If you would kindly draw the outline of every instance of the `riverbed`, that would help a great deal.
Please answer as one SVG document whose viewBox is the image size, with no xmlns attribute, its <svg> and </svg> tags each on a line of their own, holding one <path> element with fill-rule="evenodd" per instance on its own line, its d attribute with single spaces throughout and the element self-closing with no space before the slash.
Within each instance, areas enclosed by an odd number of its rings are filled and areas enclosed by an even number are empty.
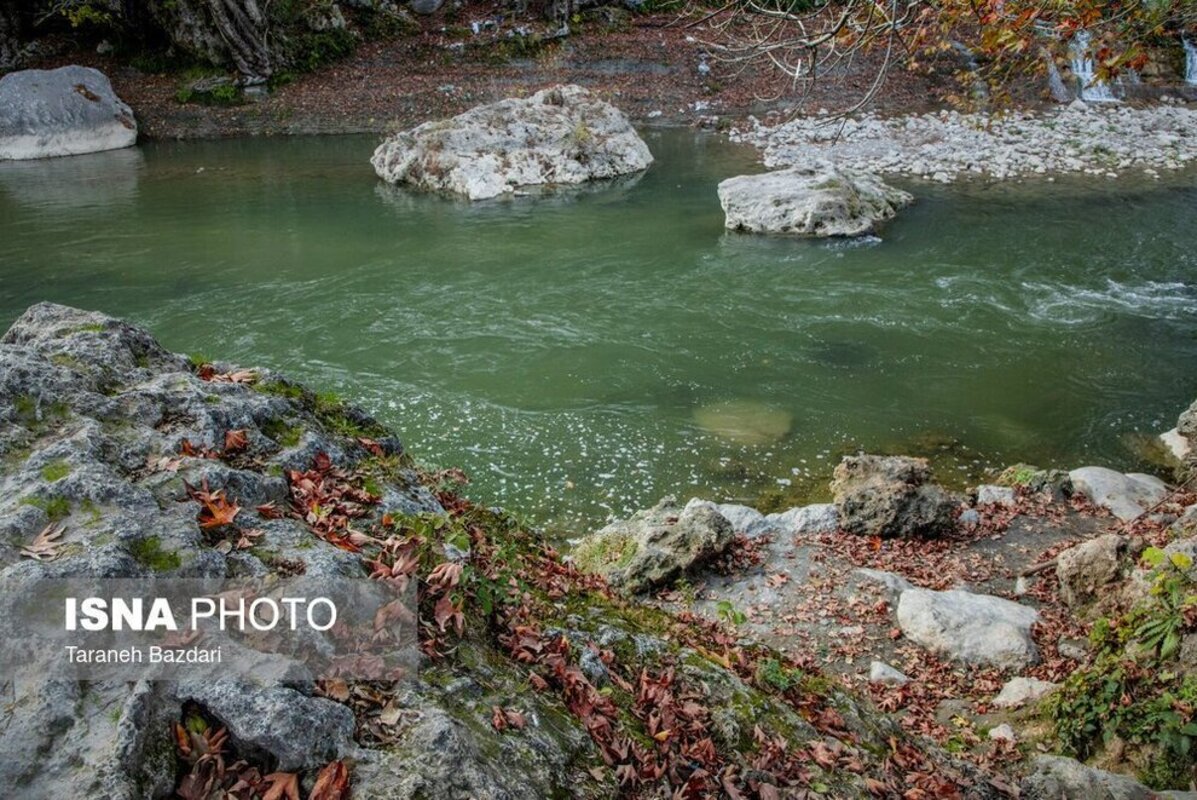
<svg viewBox="0 0 1197 800">
<path fill-rule="evenodd" d="M 714 135 L 684 130 L 650 130 L 644 135 L 658 162 L 642 177 L 578 190 L 475 204 L 382 187 L 367 163 L 377 139 L 367 136 L 160 143 L 94 156 L 0 166 L 0 326 L 6 327 L 29 303 L 50 300 L 108 312 L 147 325 L 172 349 L 267 366 L 355 399 L 400 431 L 413 454 L 428 465 L 462 465 L 472 478 L 471 496 L 514 509 L 543 524 L 578 527 L 649 504 L 665 493 L 773 504 L 818 494 L 840 453 L 857 448 L 929 454 L 948 478 L 963 483 L 1014 459 L 1054 466 L 1135 464 L 1140 439 L 1169 427 L 1197 390 L 1197 257 L 1193 243 L 1197 189 L 1191 170 L 1152 184 L 1081 178 L 1013 186 L 905 184 L 919 199 L 875 238 L 820 243 L 726 233 L 714 187 L 723 177 L 761 169 L 755 152 Z"/>
</svg>

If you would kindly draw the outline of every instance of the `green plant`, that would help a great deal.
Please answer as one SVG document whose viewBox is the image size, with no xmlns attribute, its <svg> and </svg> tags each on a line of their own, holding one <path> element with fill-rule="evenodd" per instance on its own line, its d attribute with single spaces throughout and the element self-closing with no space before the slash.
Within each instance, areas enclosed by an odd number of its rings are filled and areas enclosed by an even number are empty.
<svg viewBox="0 0 1197 800">
<path fill-rule="evenodd" d="M 721 600 L 716 603 L 716 614 L 719 619 L 730 625 L 739 625 L 744 623 L 747 619 L 746 615 L 742 612 L 735 608 L 733 604 L 728 600 Z"/>
<path fill-rule="evenodd" d="M 44 511 L 51 521 L 56 521 L 71 515 L 71 502 L 64 497 L 56 496 L 51 498 L 33 497 L 26 497 L 21 500 L 21 504 L 35 507 Z"/>
</svg>

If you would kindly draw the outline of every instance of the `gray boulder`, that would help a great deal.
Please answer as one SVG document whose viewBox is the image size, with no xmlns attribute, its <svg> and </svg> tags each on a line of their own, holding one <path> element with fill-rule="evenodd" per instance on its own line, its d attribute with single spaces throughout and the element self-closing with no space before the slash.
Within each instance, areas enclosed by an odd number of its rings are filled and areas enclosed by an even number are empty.
<svg viewBox="0 0 1197 800">
<path fill-rule="evenodd" d="M 1059 756 L 1041 755 L 1036 758 L 1032 772 L 1025 777 L 1020 786 L 1020 797 L 1024 800 L 1157 800 L 1161 798 L 1173 798 L 1177 800 L 1197 797 L 1197 793 L 1187 792 L 1171 792 L 1157 793 L 1128 777 L 1087 766 L 1073 759 Z"/>
<path fill-rule="evenodd" d="M 1100 598 L 1104 590 L 1121 579 L 1128 560 L 1129 539 L 1120 535 L 1109 533 L 1076 545 L 1058 554 L 1056 572 L 1059 582 L 1061 599 L 1069 606 L 1080 606 Z"/>
<path fill-rule="evenodd" d="M 953 529 L 960 500 L 931 482 L 932 472 L 926 460 L 899 456 L 858 455 L 844 457 L 835 470 L 831 487 L 839 517 L 839 525 L 845 531 L 860 535 L 888 537 L 909 536 L 935 536 Z"/>
<path fill-rule="evenodd" d="M 870 665 L 869 679 L 870 683 L 886 685 L 900 686 L 909 682 L 910 678 L 900 671 L 890 665 L 883 662 L 874 660 Z"/>
<path fill-rule="evenodd" d="M 726 518 L 711 508 L 703 505 L 679 507 L 673 498 L 667 497 L 651 509 L 639 512 L 629 519 L 615 522 L 583 540 L 574 548 L 573 557 L 581 569 L 603 575 L 612 585 L 630 593 L 642 592 L 668 584 L 726 550 L 734 538 L 733 528 Z"/>
<path fill-rule="evenodd" d="M 1069 474 L 1074 491 L 1079 492 L 1095 505 L 1107 509 L 1122 521 L 1129 521 L 1140 516 L 1166 496 L 1167 488 L 1163 482 L 1154 476 L 1138 473 L 1123 474 L 1104 467 L 1091 466 L 1072 470 Z"/>
<path fill-rule="evenodd" d="M 908 193 L 889 186 L 873 173 L 838 167 L 826 161 L 815 160 L 766 174 L 738 176 L 719 183 L 718 193 L 725 215 L 725 225 L 728 229 L 757 233 L 784 234 L 808 237 L 859 236 L 872 232 L 879 223 L 893 217 L 899 209 L 911 203 L 914 198 Z"/>
<path fill-rule="evenodd" d="M 735 504 L 719 504 L 693 497 L 687 504 L 686 509 L 705 506 L 724 516 L 731 524 L 734 531 L 750 537 L 769 536 L 785 538 L 811 534 L 834 532 L 838 527 L 838 512 L 833 504 L 816 504 L 792 508 L 782 512 L 766 514 L 747 506 Z"/>
<path fill-rule="evenodd" d="M 0 79 L 0 161 L 31 159 L 99 152 L 132 146 L 137 140 L 137 126 L 131 109 L 117 97 L 107 77 L 96 69 L 72 65 L 51 70 L 27 70 L 10 73 Z"/>
<path fill-rule="evenodd" d="M 522 187 L 575 184 L 638 172 L 652 164 L 652 155 L 623 113 L 579 86 L 563 85 L 540 91 L 527 98 L 513 98 L 477 107 L 450 119 L 430 122 L 392 136 L 376 149 L 371 162 L 380 178 L 388 182 L 408 184 L 422 189 L 451 192 L 476 201 L 513 193 Z"/>
<path fill-rule="evenodd" d="M 906 637 L 923 647 L 942 656 L 967 663 L 1010 669 L 1019 669 L 1038 661 L 1038 652 L 1031 636 L 1031 630 L 1039 615 L 1034 609 L 997 597 L 954 590 L 940 592 L 923 589 L 913 589 L 903 592 L 899 600 L 897 614 L 899 626 Z"/>
</svg>

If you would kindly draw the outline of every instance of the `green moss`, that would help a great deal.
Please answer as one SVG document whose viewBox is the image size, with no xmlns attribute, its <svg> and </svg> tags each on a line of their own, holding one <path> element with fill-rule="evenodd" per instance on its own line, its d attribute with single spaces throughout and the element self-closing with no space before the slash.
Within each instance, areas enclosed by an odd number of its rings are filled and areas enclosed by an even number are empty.
<svg viewBox="0 0 1197 800">
<path fill-rule="evenodd" d="M 268 395 L 284 397 L 292 400 L 303 401 L 305 393 L 301 386 L 278 380 L 256 382 L 252 387 L 257 392 Z"/>
<path fill-rule="evenodd" d="M 600 536 L 594 536 L 584 541 L 573 551 L 572 556 L 579 569 L 587 572 L 600 573 L 610 569 L 616 569 L 628 566 L 637 553 L 638 546 L 633 538 L 625 534 L 616 533 Z"/>
<path fill-rule="evenodd" d="M 36 507 L 45 512 L 52 522 L 68 517 L 72 511 L 70 501 L 63 497 L 54 496 L 49 498 L 35 497 L 27 497 L 20 500 L 21 504 Z"/>
<path fill-rule="evenodd" d="M 1034 466 L 1022 462 L 1008 467 L 999 474 L 995 480 L 998 485 L 1013 487 L 1027 486 L 1041 474 L 1041 470 Z"/>
<path fill-rule="evenodd" d="M 40 472 L 43 479 L 52 483 L 68 476 L 72 471 L 70 464 L 61 458 L 43 466 Z"/>
<path fill-rule="evenodd" d="M 93 323 L 72 328 L 67 331 L 67 335 L 71 335 L 79 333 L 98 333 L 106 330 L 106 325 L 99 323 Z"/>
<path fill-rule="evenodd" d="M 176 552 L 164 550 L 158 536 L 151 536 L 128 543 L 127 547 L 130 553 L 138 563 L 154 572 L 164 572 L 176 570 L 180 567 L 182 562 L 180 556 Z"/>
<path fill-rule="evenodd" d="M 301 439 L 303 432 L 302 427 L 290 425 L 281 419 L 273 419 L 261 427 L 264 434 L 275 441 L 280 447 L 289 448 L 297 446 Z"/>
</svg>

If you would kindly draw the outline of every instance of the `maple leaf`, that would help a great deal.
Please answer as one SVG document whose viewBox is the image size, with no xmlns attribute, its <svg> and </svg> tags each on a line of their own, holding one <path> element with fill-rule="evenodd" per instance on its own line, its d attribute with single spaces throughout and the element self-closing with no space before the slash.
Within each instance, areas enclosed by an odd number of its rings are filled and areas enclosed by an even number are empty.
<svg viewBox="0 0 1197 800">
<path fill-rule="evenodd" d="M 295 773 L 277 772 L 265 776 L 264 781 L 271 786 L 262 796 L 262 800 L 300 800 L 298 777 Z"/>
<path fill-rule="evenodd" d="M 44 528 L 30 543 L 21 549 L 20 555 L 40 561 L 52 561 L 60 555 L 60 539 L 65 529 L 65 523 L 51 523 Z"/>
<path fill-rule="evenodd" d="M 224 439 L 224 453 L 234 453 L 245 449 L 248 444 L 247 432 L 243 429 L 237 429 L 226 432 Z"/>
<path fill-rule="evenodd" d="M 456 562 L 442 562 L 435 567 L 429 575 L 427 581 L 430 586 L 441 588 L 450 588 L 458 585 L 463 569 L 463 565 Z"/>
<path fill-rule="evenodd" d="M 350 791 L 349 777 L 348 770 L 343 761 L 338 760 L 329 763 L 320 771 L 309 795 L 309 800 L 348 800 Z"/>
<path fill-rule="evenodd" d="M 452 600 L 447 593 L 441 597 L 434 608 L 434 619 L 440 630 L 444 633 L 446 624 L 452 621 L 458 634 L 461 635 L 464 629 L 464 616 L 461 610 Z"/>
<path fill-rule="evenodd" d="M 263 536 L 265 531 L 258 529 L 241 529 L 238 541 L 234 547 L 239 550 L 249 549 L 255 546 L 255 540 Z"/>
<path fill-rule="evenodd" d="M 256 506 L 257 513 L 265 519 L 278 519 L 283 516 L 283 512 L 276 507 L 274 502 L 273 501 Z"/>
</svg>

